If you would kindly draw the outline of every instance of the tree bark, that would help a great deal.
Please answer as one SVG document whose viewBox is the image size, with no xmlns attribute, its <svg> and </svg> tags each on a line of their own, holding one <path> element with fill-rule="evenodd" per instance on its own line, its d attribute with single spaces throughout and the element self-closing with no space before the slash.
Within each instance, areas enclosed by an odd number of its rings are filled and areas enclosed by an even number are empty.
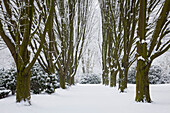
<svg viewBox="0 0 170 113">
<path fill-rule="evenodd" d="M 125 69 L 124 75 L 125 79 L 124 81 L 125 83 L 125 90 L 127 88 L 127 84 L 128 76 L 128 70 L 129 70 L 127 66 Z"/>
<path fill-rule="evenodd" d="M 134 99 L 138 102 L 146 102 L 151 103 L 151 100 L 149 92 L 149 83 L 148 74 L 150 66 L 150 64 L 146 61 L 148 61 L 147 52 L 146 34 L 146 12 L 147 0 L 140 0 L 140 9 L 139 16 L 138 35 L 140 40 L 137 43 L 137 54 L 138 56 L 137 64 L 136 83 L 136 99 Z M 145 41 L 144 43 L 142 42 Z"/>
<path fill-rule="evenodd" d="M 16 90 L 16 100 L 17 102 L 26 101 L 30 104 L 31 104 L 30 99 L 31 99 L 30 92 L 30 78 L 31 72 L 27 73 L 23 73 L 22 71 L 18 70 L 17 73 L 17 83 L 16 87 L 17 85 Z"/>
<path fill-rule="evenodd" d="M 123 75 L 123 70 L 120 70 L 119 73 L 119 88 L 117 89 L 119 89 L 121 93 L 123 93 L 125 88 L 125 81 L 124 83 L 125 79 L 124 74 Z"/>
<path fill-rule="evenodd" d="M 75 85 L 74 76 L 72 76 L 71 79 L 71 85 Z"/>
<path fill-rule="evenodd" d="M 63 75 L 59 74 L 60 80 L 60 86 L 62 89 L 66 89 L 65 84 L 65 75 Z"/>
<path fill-rule="evenodd" d="M 150 67 L 149 65 L 146 66 L 145 62 L 141 60 L 140 60 L 138 61 L 137 62 L 137 67 L 136 82 L 136 99 L 134 99 L 138 102 L 146 102 L 150 103 L 152 102 L 150 96 L 149 87 L 149 83 L 148 74 Z"/>
<path fill-rule="evenodd" d="M 112 72 L 111 70 L 110 83 L 110 87 L 116 87 L 116 79 L 117 71 L 113 70 Z"/>
</svg>

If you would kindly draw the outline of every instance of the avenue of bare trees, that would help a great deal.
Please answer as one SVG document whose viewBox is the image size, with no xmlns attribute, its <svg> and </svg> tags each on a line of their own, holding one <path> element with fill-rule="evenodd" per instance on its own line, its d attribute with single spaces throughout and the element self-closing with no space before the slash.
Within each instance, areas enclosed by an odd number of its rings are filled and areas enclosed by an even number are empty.
<svg viewBox="0 0 170 113">
<path fill-rule="evenodd" d="M 36 62 L 38 62 L 45 72 L 50 75 L 56 72 L 59 74 L 61 88 L 65 89 L 67 84 L 70 86 L 75 84 L 74 79 L 80 63 L 81 61 L 84 65 L 83 53 L 86 49 L 90 35 L 93 26 L 90 22 L 94 19 L 92 9 L 93 0 L 0 0 L 0 50 L 7 46 L 15 62 L 17 70 L 16 99 L 17 102 L 26 101 L 31 104 L 30 83 L 31 69 Z M 136 102 L 152 102 L 150 95 L 148 75 L 149 70 L 154 59 L 155 59 L 170 49 L 170 40 L 166 37 L 170 32 L 170 21 L 169 17 L 170 7 L 170 0 L 98 0 L 100 7 L 102 23 L 102 45 L 101 49 L 102 57 L 102 85 L 110 85 L 110 87 L 116 87 L 117 82 L 119 90 L 123 93 L 127 87 L 128 70 L 134 62 L 137 62 L 136 73 Z M 94 54 L 89 53 L 89 56 Z M 86 71 L 90 71 L 87 68 Z M 85 72 L 85 67 L 83 71 Z"/>
</svg>

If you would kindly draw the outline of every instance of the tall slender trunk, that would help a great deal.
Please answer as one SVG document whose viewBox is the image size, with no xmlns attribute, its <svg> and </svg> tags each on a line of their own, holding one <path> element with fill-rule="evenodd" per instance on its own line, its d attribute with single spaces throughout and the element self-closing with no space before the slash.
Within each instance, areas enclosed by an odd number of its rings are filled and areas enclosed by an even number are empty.
<svg viewBox="0 0 170 113">
<path fill-rule="evenodd" d="M 110 87 L 116 87 L 116 79 L 117 71 L 113 70 L 112 72 L 111 70 L 110 83 Z"/>
<path fill-rule="evenodd" d="M 109 74 L 107 69 L 105 73 L 104 72 L 105 76 L 104 74 L 105 78 L 105 85 L 109 85 Z"/>
<path fill-rule="evenodd" d="M 70 74 L 68 75 L 67 76 L 67 82 L 70 87 L 71 85 L 71 80 L 72 78 Z"/>
<path fill-rule="evenodd" d="M 102 84 L 104 85 L 105 84 L 105 80 L 104 71 L 102 74 Z"/>
<path fill-rule="evenodd" d="M 124 92 L 124 91 L 127 87 L 128 71 L 129 70 L 128 65 L 128 61 L 129 63 L 128 59 L 128 55 L 123 56 L 126 57 L 122 60 L 124 60 L 123 63 L 123 65 L 124 69 L 120 71 L 122 72 L 119 73 L 120 78 L 119 83 L 120 84 L 119 87 L 120 91 L 123 92 Z"/>
<path fill-rule="evenodd" d="M 126 66 L 124 74 L 125 80 L 124 79 L 125 88 L 126 90 L 127 86 L 128 74 L 128 72 L 129 68 L 127 67 Z"/>
<path fill-rule="evenodd" d="M 59 75 L 60 79 L 60 87 L 63 89 L 67 88 L 65 86 L 65 75 L 60 75 L 62 74 Z"/>
<path fill-rule="evenodd" d="M 119 73 L 119 88 L 117 89 L 121 90 L 119 91 L 123 93 L 125 88 L 125 81 L 124 83 L 125 79 L 124 74 L 123 75 L 123 70 L 120 70 Z"/>
<path fill-rule="evenodd" d="M 82 62 L 82 69 L 84 75 L 86 71 L 85 72 L 85 67 L 84 58 L 83 56 L 81 60 Z"/>
<path fill-rule="evenodd" d="M 71 85 L 75 85 L 74 76 L 72 76 L 71 79 Z"/>
</svg>

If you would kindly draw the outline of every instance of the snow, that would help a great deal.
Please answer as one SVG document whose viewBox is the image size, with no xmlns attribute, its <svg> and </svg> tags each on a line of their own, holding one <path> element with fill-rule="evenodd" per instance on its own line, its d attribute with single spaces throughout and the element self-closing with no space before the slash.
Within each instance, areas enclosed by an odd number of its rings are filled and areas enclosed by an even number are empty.
<svg viewBox="0 0 170 113">
<path fill-rule="evenodd" d="M 10 90 L 0 90 L 0 93 L 6 92 L 10 92 Z"/>
<path fill-rule="evenodd" d="M 120 92 L 116 88 L 112 88 L 100 85 L 76 85 L 66 90 L 58 89 L 57 88 L 56 93 L 55 93 L 51 95 L 44 94 L 38 95 L 32 95 L 32 105 L 30 106 L 26 106 L 22 104 L 16 104 L 15 101 L 15 96 L 13 96 L 0 100 L 0 105 L 1 113 L 55 113 L 114 113 L 112 112 L 119 113 L 169 113 L 170 109 L 170 85 L 152 85 L 151 88 L 151 97 L 154 102 L 149 104 L 147 103 L 137 103 L 134 101 L 135 97 L 135 85 L 128 85 L 128 88 L 127 93 L 118 93 Z"/>
<path fill-rule="evenodd" d="M 139 60 L 145 61 L 145 59 L 141 56 L 139 56 L 138 59 Z"/>
<path fill-rule="evenodd" d="M 49 95 L 45 94 L 37 95 L 32 95 L 32 106 L 26 106 L 22 103 L 23 104 L 15 104 L 15 96 L 11 96 L 7 98 L 0 100 L 0 113 L 115 113 L 155 113 L 170 113 L 170 85 L 151 85 L 151 97 L 154 102 L 150 104 L 142 103 L 137 103 L 134 101 L 135 97 L 135 85 L 128 85 L 127 93 L 122 93 L 120 94 L 117 88 L 113 88 L 107 87 L 100 85 L 77 85 L 65 90 L 57 89 L 55 94 Z M 93 72 L 99 74 L 97 73 L 102 73 L 101 56 L 101 51 L 99 47 L 99 44 L 101 48 L 102 36 L 102 29 L 100 9 L 94 5 L 95 6 L 96 18 L 93 22 L 97 22 L 95 24 L 91 23 L 89 24 L 94 25 L 90 35 L 90 32 L 88 37 L 91 37 L 90 42 L 88 46 L 89 49 L 96 53 L 94 56 L 94 63 L 94 68 Z M 13 59 L 8 49 L 0 50 L 0 68 L 10 68 L 14 63 Z M 170 74 L 170 62 L 169 58 L 170 52 L 169 50 L 165 54 L 157 58 L 153 63 L 162 67 L 165 74 Z M 154 20 L 155 14 L 152 14 L 149 23 L 152 23 Z M 142 39 L 141 43 L 149 43 L 149 37 L 146 41 Z M 12 20 L 16 21 L 18 19 L 12 16 Z M 137 59 L 146 60 L 142 56 Z M 79 70 L 81 70 L 81 63 L 79 66 Z M 136 41 L 141 41 L 138 37 Z M 7 36 L 10 33 L 6 32 Z M 79 75 L 83 72 L 78 72 Z M 4 18 L 1 14 L 1 18 Z M 40 27 L 44 27 L 42 24 Z M 12 7 L 17 7 L 16 5 Z M 137 35 L 135 32 L 135 36 Z"/>
</svg>

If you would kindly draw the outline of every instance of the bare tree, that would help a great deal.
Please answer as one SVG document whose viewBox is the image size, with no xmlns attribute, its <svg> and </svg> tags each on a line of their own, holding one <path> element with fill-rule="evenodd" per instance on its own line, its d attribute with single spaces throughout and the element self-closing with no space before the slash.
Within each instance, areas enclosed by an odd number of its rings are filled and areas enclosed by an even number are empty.
<svg viewBox="0 0 170 113">
<path fill-rule="evenodd" d="M 136 84 L 136 99 L 134 99 L 138 102 L 146 102 L 150 103 L 151 101 L 149 89 L 149 85 L 148 74 L 150 67 L 154 59 L 158 57 L 167 51 L 170 47 L 170 39 L 162 41 L 165 39 L 167 34 L 170 32 L 169 27 L 170 20 L 168 20 L 168 19 L 170 8 L 169 9 L 170 2 L 169 0 L 165 0 L 165 2 L 163 3 L 161 8 L 157 12 L 158 15 L 155 22 L 150 23 L 149 20 L 151 16 L 151 15 L 158 5 L 160 1 L 161 0 L 150 0 L 149 3 L 149 8 L 147 4 L 149 2 L 146 0 L 140 0 L 140 12 L 139 17 L 138 32 L 137 51 L 137 55 L 136 55 L 138 59 L 137 62 Z M 147 13 L 148 15 L 148 16 L 146 15 Z"/>
<path fill-rule="evenodd" d="M 31 99 L 30 92 L 30 82 L 31 68 L 34 64 L 40 53 L 43 46 L 47 29 L 47 26 L 50 22 L 50 15 L 52 14 L 54 2 L 52 0 L 50 4 L 51 5 L 50 10 L 49 16 L 46 18 L 46 23 L 44 28 L 43 31 L 46 31 L 42 34 L 41 38 L 39 37 L 38 37 L 40 42 L 41 42 L 36 52 L 32 58 L 31 57 L 31 51 L 30 47 L 33 39 L 37 30 L 40 25 L 40 24 L 37 23 L 37 28 L 33 22 L 35 18 L 39 20 L 38 22 L 41 22 L 41 18 L 40 14 L 35 16 L 36 12 L 35 8 L 36 4 L 36 0 L 17 1 L 19 0 L 1 0 L 0 3 L 0 11 L 1 15 L 0 20 L 0 35 L 6 44 L 12 55 L 16 65 L 17 69 L 17 85 L 16 100 L 17 102 L 26 101 L 30 104 L 30 97 Z"/>
</svg>

